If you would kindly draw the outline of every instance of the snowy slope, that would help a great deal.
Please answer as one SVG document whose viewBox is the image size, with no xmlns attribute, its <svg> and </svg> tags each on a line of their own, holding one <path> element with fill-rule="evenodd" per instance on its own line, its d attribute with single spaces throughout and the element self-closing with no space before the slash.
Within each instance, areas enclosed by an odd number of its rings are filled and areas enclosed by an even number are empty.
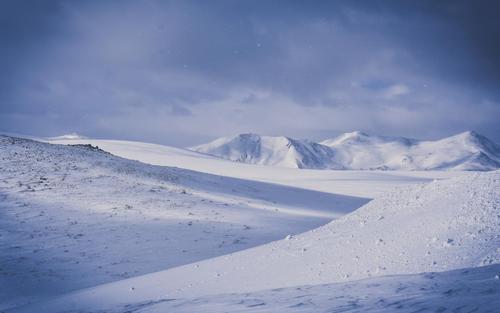
<svg viewBox="0 0 500 313">
<path fill-rule="evenodd" d="M 443 170 L 492 170 L 500 167 L 500 146 L 477 133 L 470 131 L 436 141 L 421 141 L 400 137 L 391 137 L 375 136 L 360 132 L 346 133 L 334 139 L 324 141 L 321 143 L 330 147 L 334 150 L 336 162 L 352 169 L 380 169 L 403 170 L 428 170 L 432 169 Z"/>
<path fill-rule="evenodd" d="M 253 134 L 244 134 L 228 138 L 221 138 L 206 144 L 190 148 L 191 150 L 233 161 L 253 164 L 270 165 L 294 168 L 325 169 L 378 170 L 491 170 L 500 168 L 500 146 L 475 132 L 466 132 L 450 137 L 435 141 L 421 141 L 400 137 L 393 137 L 375 136 L 357 131 L 341 135 L 336 138 L 323 141 L 319 144 L 308 141 L 298 140 L 285 137 L 277 137 L 261 136 Z"/>
<path fill-rule="evenodd" d="M 49 140 L 50 143 L 66 145 L 71 144 L 91 144 L 120 157 L 155 165 L 177 167 L 202 172 L 243 179 L 290 186 L 330 193 L 337 193 L 359 197 L 373 198 L 400 185 L 412 184 L 458 176 L 465 173 L 457 171 L 378 171 L 324 170 L 301 169 L 250 164 L 229 161 L 212 156 L 184 149 L 155 144 L 130 141 L 95 139 L 74 139 L 70 140 Z"/>
<path fill-rule="evenodd" d="M 65 292 L 173 267 L 245 249 L 319 226 L 366 203 L 367 199 L 357 198 L 260 182 L 216 176 L 187 170 L 149 165 L 117 157 L 94 147 L 83 145 L 71 146 L 55 145 L 0 135 L 0 309 L 56 295 Z"/>
<path fill-rule="evenodd" d="M 81 309 L 87 311 L 104 311 L 124 305 L 142 305 L 163 299 L 191 298 L 233 292 L 254 292 L 267 289 L 350 281 L 372 277 L 452 270 L 500 263 L 500 171 L 487 173 L 471 173 L 455 178 L 420 185 L 406 186 L 378 198 L 357 210 L 326 225 L 317 229 L 258 247 L 160 272 L 79 291 L 37 306 L 38 312 L 54 312 L 72 309 Z M 30 312 L 31 306 L 17 312 Z"/>
<path fill-rule="evenodd" d="M 333 153 L 328 147 L 315 143 L 303 140 L 299 140 L 281 136 L 277 137 L 267 136 L 262 136 L 254 134 L 241 134 L 234 137 L 220 138 L 212 142 L 190 148 L 191 150 L 216 156 L 229 160 L 246 163 L 255 164 L 279 166 L 291 168 L 303 168 L 316 169 L 329 168 L 333 169 L 338 168 L 342 168 L 331 162 L 333 159 Z"/>
<path fill-rule="evenodd" d="M 125 312 L 162 313 L 166 312 L 187 313 L 199 312 L 208 313 L 233 312 L 245 313 L 280 312 L 324 313 L 341 312 L 468 312 L 496 313 L 500 305 L 500 265 L 492 265 L 483 267 L 465 269 L 436 273 L 425 273 L 409 275 L 399 275 L 376 277 L 352 282 L 316 285 L 309 285 L 274 289 L 242 294 L 234 293 L 195 298 L 179 299 L 165 298 L 134 304 L 118 305 L 107 312 Z"/>
</svg>

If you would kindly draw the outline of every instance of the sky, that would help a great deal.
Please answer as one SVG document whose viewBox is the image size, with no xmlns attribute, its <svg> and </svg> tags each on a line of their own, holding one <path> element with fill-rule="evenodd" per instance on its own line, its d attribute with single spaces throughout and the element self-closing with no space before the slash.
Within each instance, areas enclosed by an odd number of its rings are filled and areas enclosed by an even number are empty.
<svg viewBox="0 0 500 313">
<path fill-rule="evenodd" d="M 295 1 L 291 0 L 171 1 L 142 0 L 134 1 L 53 1 L 1 0 L 0 7 L 0 131 L 39 136 L 54 136 L 75 132 L 89 137 L 136 140 L 180 146 L 199 144 L 218 137 L 250 132 L 269 135 L 281 135 L 318 140 L 334 137 L 342 132 L 358 130 L 373 134 L 435 139 L 470 130 L 474 130 L 500 143 L 500 1 Z"/>
</svg>

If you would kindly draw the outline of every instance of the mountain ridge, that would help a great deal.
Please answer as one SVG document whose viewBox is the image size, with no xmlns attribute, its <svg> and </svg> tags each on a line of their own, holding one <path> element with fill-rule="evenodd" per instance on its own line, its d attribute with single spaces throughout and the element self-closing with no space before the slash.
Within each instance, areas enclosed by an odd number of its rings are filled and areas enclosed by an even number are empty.
<svg viewBox="0 0 500 313">
<path fill-rule="evenodd" d="M 500 168 L 500 145 L 473 131 L 467 131 L 448 137 L 432 141 L 427 141 L 410 138 L 371 135 L 360 131 L 355 131 L 342 134 L 334 138 L 324 140 L 318 143 L 308 140 L 298 139 L 282 136 L 264 136 L 252 133 L 241 134 L 231 137 L 222 137 L 208 143 L 188 148 L 188 149 L 228 160 L 245 163 L 307 169 L 339 169 L 362 170 L 475 170 L 486 171 Z"/>
<path fill-rule="evenodd" d="M 310 168 L 319 169 L 336 167 L 334 163 L 325 161 L 333 158 L 332 151 L 326 146 L 307 140 L 296 139 L 284 136 L 263 136 L 251 133 L 245 133 L 230 137 L 223 137 L 206 144 L 187 148 L 194 151 L 216 156 L 229 160 L 244 163 L 279 166 L 297 168 Z"/>
</svg>

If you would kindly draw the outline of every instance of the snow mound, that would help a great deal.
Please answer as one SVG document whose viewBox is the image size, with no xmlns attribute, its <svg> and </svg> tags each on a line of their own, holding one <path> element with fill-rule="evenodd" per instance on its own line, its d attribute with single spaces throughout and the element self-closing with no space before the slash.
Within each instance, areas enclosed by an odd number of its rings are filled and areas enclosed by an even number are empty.
<svg viewBox="0 0 500 313">
<path fill-rule="evenodd" d="M 275 137 L 269 136 L 262 136 L 254 134 L 241 134 L 234 137 L 220 138 L 212 142 L 190 148 L 191 150 L 216 156 L 225 159 L 240 162 L 253 164 L 270 165 L 293 168 L 309 168 L 313 169 L 330 168 L 340 168 L 330 161 L 333 159 L 333 152 L 327 147 L 310 141 L 294 139 L 282 136 Z"/>
<path fill-rule="evenodd" d="M 223 292 L 238 291 L 242 292 L 270 288 L 278 288 L 297 285 L 327 283 L 365 278 L 373 276 L 440 271 L 498 263 L 500 259 L 500 171 L 488 173 L 473 173 L 463 176 L 422 185 L 400 187 L 395 191 L 380 197 L 357 210 L 324 226 L 298 236 L 227 256 L 202 262 L 199 268 L 188 267 L 174 269 L 156 277 L 165 283 L 166 290 L 172 291 L 166 281 L 183 281 L 176 285 L 187 293 L 205 293 L 215 289 Z M 187 288 L 192 281 L 180 277 L 196 277 L 198 281 L 195 287 Z M 213 273 L 222 273 L 218 277 Z"/>
<path fill-rule="evenodd" d="M 80 291 L 38 306 L 40 312 L 55 312 L 70 308 L 92 306 L 94 310 L 113 307 L 127 299 L 126 303 L 146 303 L 163 298 L 188 298 L 234 292 L 243 293 L 269 289 L 350 281 L 380 276 L 437 272 L 496 264 L 500 262 L 500 171 L 486 173 L 471 173 L 455 178 L 419 185 L 400 187 L 395 191 L 380 197 L 357 210 L 324 226 L 293 237 L 243 251 L 143 276 Z"/>
<path fill-rule="evenodd" d="M 333 139 L 326 140 L 318 144 L 307 140 L 299 140 L 286 137 L 278 137 L 262 136 L 254 134 L 243 134 L 233 137 L 221 138 L 209 143 L 189 148 L 192 150 L 225 159 L 244 163 L 279 166 L 295 168 L 326 169 L 376 170 L 464 170 L 485 171 L 500 168 L 500 146 L 483 136 L 471 131 L 466 132 L 436 141 L 422 141 L 401 137 L 390 137 L 369 135 L 358 131 L 343 134 Z"/>
</svg>

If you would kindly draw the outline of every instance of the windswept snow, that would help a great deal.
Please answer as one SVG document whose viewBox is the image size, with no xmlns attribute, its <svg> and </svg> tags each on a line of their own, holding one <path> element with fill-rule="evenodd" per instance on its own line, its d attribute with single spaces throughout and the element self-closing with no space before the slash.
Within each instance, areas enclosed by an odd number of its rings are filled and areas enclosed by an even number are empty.
<svg viewBox="0 0 500 313">
<path fill-rule="evenodd" d="M 65 146 L 42 143 L 24 139 L 0 136 L 0 284 L 0 308 L 35 300 L 73 290 L 165 269 L 245 249 L 319 226 L 364 204 L 369 200 L 266 183 L 223 177 L 180 169 L 154 166 L 120 158 L 88 145 Z"/>
<path fill-rule="evenodd" d="M 66 145 L 71 144 L 91 144 L 120 157 L 155 165 L 177 167 L 218 175 L 284 185 L 330 193 L 331 192 L 360 197 L 373 198 L 392 189 L 396 186 L 417 183 L 458 176 L 464 173 L 456 171 L 387 171 L 315 170 L 280 167 L 250 164 L 229 161 L 212 156 L 184 149 L 155 144 L 129 141 L 94 139 L 78 139 L 76 140 L 51 140 L 50 143 Z"/>
<path fill-rule="evenodd" d="M 79 138 L 49 139 L 56 145 L 0 135 L 0 308 L 9 312 L 246 312 L 294 311 L 301 312 L 422 310 L 440 303 L 443 309 L 487 311 L 495 305 L 500 247 L 500 172 L 424 171 L 387 171 L 317 170 L 234 162 L 199 152 L 147 143 Z M 353 156 L 334 154 L 332 158 L 368 164 L 386 160 L 376 151 L 388 151 L 398 165 L 398 152 L 411 148 L 418 164 L 445 164 L 439 169 L 481 169 L 494 158 L 498 146 L 473 133 L 466 133 L 435 143 L 398 138 L 376 137 L 357 132 L 345 135 L 327 144 L 341 146 Z M 307 141 L 298 144 L 287 138 L 293 154 L 283 153 L 284 159 L 302 164 L 317 164 L 318 159 L 300 163 L 300 155 L 314 152 Z M 446 151 L 450 158 L 430 157 L 426 151 Z M 282 140 L 273 140 L 266 147 L 282 147 Z M 477 148 L 482 150 L 479 158 L 466 156 Z M 376 161 L 362 157 L 367 150 Z M 420 274 L 425 272 L 445 272 L 438 274 Z"/>
<path fill-rule="evenodd" d="M 486 267 L 463 269 L 438 273 L 425 273 L 409 275 L 398 275 L 379 277 L 350 282 L 318 285 L 309 285 L 275 289 L 239 294 L 235 293 L 183 299 L 163 298 L 152 301 L 123 305 L 107 310 L 107 312 L 126 312 L 159 313 L 167 312 L 186 313 L 200 312 L 207 313 L 234 312 L 248 313 L 277 312 L 327 313 L 338 312 L 469 312 L 496 313 L 500 305 L 500 283 L 499 279 L 500 265 L 491 265 Z"/>
<path fill-rule="evenodd" d="M 304 140 L 299 140 L 286 137 L 279 137 L 261 136 L 253 134 L 244 134 L 233 137 L 221 138 L 209 143 L 190 148 L 191 150 L 238 162 L 294 168 L 325 169 L 378 170 L 490 170 L 500 168 L 500 146 L 485 137 L 470 131 L 436 141 L 422 141 L 400 137 L 391 137 L 375 136 L 357 131 L 341 135 L 336 138 L 323 141 L 320 144 Z"/>
<path fill-rule="evenodd" d="M 224 298 L 215 295 L 232 292 L 243 293 L 305 285 L 317 285 L 358 280 L 373 277 L 441 271 L 475 267 L 500 263 L 500 171 L 486 173 L 472 173 L 455 178 L 418 185 L 399 187 L 395 191 L 379 197 L 356 211 L 317 229 L 258 247 L 152 274 L 146 275 L 72 293 L 37 306 L 38 312 L 53 312 L 75 309 L 94 311 L 105 311 L 127 304 L 131 307 L 164 299 L 199 298 L 214 295 L 214 302 Z M 312 297 L 306 288 L 299 296 Z M 391 277 L 381 281 L 389 281 L 387 288 L 393 288 L 395 283 L 390 283 Z M 449 294 L 457 295 L 462 291 L 450 289 Z M 497 289 L 488 288 L 490 293 L 497 293 Z M 354 289 L 364 283 L 353 283 Z M 402 288 L 406 280 L 402 277 Z M 340 288 L 351 288 L 344 284 Z M 34 308 L 26 306 L 25 311 Z"/>
</svg>

